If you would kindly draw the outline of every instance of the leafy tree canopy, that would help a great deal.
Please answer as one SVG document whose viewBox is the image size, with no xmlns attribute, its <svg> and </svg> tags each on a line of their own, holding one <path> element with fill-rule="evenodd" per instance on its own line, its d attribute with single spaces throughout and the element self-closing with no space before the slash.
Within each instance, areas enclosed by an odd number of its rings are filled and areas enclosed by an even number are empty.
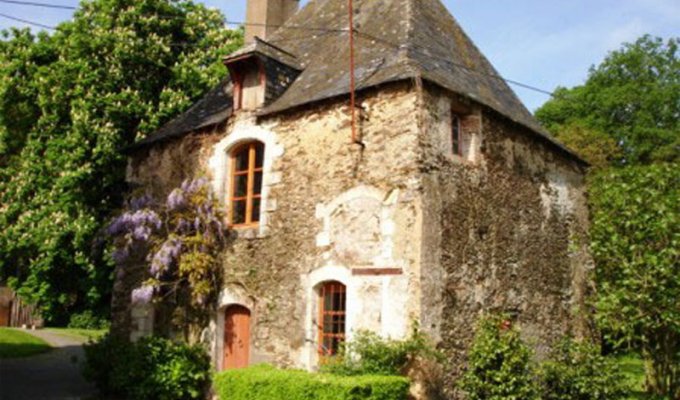
<svg viewBox="0 0 680 400">
<path fill-rule="evenodd" d="M 608 340 L 638 343 L 648 364 L 647 369 L 648 384 L 655 393 L 673 398 L 680 396 L 680 170 L 674 163 L 606 170 L 595 175 L 591 187 L 591 201 L 593 212 L 592 249 L 598 268 L 599 297 L 597 301 L 598 319 L 605 332 L 610 334 Z"/>
<path fill-rule="evenodd" d="M 0 48 L 0 278 L 7 278 L 25 299 L 39 304 L 49 321 L 62 322 L 70 310 L 105 305 L 111 285 L 112 262 L 97 243 L 101 229 L 113 210 L 123 202 L 125 157 L 119 150 L 155 129 L 189 105 L 227 74 L 220 58 L 242 45 L 242 31 L 225 29 L 221 13 L 190 1 L 168 0 L 92 0 L 83 2 L 72 20 L 61 24 L 55 33 L 34 35 L 27 30 L 4 32 Z"/>
<path fill-rule="evenodd" d="M 663 39 L 644 36 L 634 43 L 625 44 L 621 49 L 610 53 L 601 65 L 591 68 L 586 84 L 569 89 L 561 88 L 556 90 L 554 99 L 549 101 L 535 113 L 538 119 L 560 139 L 580 153 L 596 166 L 601 166 L 603 160 L 615 165 L 647 164 L 652 162 L 678 160 L 680 152 L 680 60 L 677 55 L 680 38 Z M 575 130 L 581 130 L 581 136 Z"/>
</svg>

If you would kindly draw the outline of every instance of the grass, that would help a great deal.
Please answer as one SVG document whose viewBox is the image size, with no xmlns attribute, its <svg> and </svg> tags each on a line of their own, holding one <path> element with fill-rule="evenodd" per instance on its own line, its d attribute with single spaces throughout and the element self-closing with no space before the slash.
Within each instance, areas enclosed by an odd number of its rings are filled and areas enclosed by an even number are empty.
<svg viewBox="0 0 680 400">
<path fill-rule="evenodd" d="M 7 328 L 0 328 L 0 359 L 27 357 L 49 351 L 51 347 L 48 343 L 41 339 L 24 332 L 15 329 Z"/>
<path fill-rule="evenodd" d="M 109 331 L 107 330 L 80 329 L 76 328 L 48 328 L 45 330 L 65 336 L 84 341 L 93 340 L 97 339 L 105 335 Z"/>
</svg>

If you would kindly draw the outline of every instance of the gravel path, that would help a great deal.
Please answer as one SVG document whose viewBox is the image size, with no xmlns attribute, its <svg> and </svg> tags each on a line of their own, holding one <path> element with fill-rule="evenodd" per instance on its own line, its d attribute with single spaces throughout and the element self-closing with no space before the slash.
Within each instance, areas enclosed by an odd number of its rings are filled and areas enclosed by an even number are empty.
<svg viewBox="0 0 680 400">
<path fill-rule="evenodd" d="M 53 346 L 52 350 L 46 353 L 26 358 L 0 360 L 0 400 L 60 400 L 95 399 L 96 390 L 82 378 L 80 368 L 84 355 L 81 340 L 52 332 L 37 330 L 22 330 L 25 332 L 43 339 Z"/>
</svg>

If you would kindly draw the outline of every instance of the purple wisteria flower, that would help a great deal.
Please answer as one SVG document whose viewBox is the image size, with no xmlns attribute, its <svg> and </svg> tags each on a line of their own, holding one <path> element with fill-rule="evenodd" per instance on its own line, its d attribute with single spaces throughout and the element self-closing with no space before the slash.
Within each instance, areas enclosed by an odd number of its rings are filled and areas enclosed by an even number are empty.
<svg viewBox="0 0 680 400">
<path fill-rule="evenodd" d="M 154 288 L 148 285 L 132 290 L 131 299 L 133 304 L 149 304 L 154 294 Z"/>
<path fill-rule="evenodd" d="M 145 194 L 145 195 L 138 197 L 130 199 L 128 203 L 129 205 L 129 210 L 136 211 L 144 209 L 149 208 L 153 205 L 153 199 L 149 194 Z"/>
<path fill-rule="evenodd" d="M 127 212 L 114 219 L 107 229 L 107 233 L 111 236 L 118 236 L 122 234 L 132 233 L 134 238 L 138 240 L 148 240 L 148 236 L 152 233 L 152 230 L 159 230 L 162 226 L 162 222 L 157 213 L 151 210 L 145 209 L 132 212 Z"/>
<path fill-rule="evenodd" d="M 127 246 L 123 246 L 125 247 L 118 248 L 112 252 L 111 256 L 115 263 L 117 264 L 121 264 L 125 262 L 129 256 L 129 250 Z"/>
<path fill-rule="evenodd" d="M 192 226 L 186 219 L 182 218 L 180 218 L 177 223 L 176 230 L 174 230 L 178 233 L 189 233 L 190 230 Z"/>
<path fill-rule="evenodd" d="M 159 250 L 153 255 L 149 271 L 154 277 L 158 278 L 175 263 L 181 254 L 182 250 L 182 241 L 178 239 L 174 238 L 164 242 Z"/>
<path fill-rule="evenodd" d="M 196 179 L 190 180 L 186 180 L 181 184 L 180 189 L 183 192 L 189 194 L 194 194 L 207 186 L 209 182 L 206 178 L 201 177 Z"/>
<path fill-rule="evenodd" d="M 169 195 L 166 202 L 167 208 L 171 211 L 179 210 L 184 208 L 188 205 L 187 203 L 187 199 L 185 195 L 183 190 L 179 189 L 175 189 Z"/>
</svg>

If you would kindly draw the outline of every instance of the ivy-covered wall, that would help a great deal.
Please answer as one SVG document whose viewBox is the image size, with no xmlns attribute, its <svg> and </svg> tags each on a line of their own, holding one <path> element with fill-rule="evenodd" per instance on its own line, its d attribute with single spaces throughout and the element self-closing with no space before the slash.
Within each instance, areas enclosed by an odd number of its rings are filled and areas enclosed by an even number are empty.
<svg viewBox="0 0 680 400">
<path fill-rule="evenodd" d="M 539 357 L 544 356 L 550 344 L 564 334 L 590 335 L 585 301 L 589 291 L 588 270 L 593 267 L 586 243 L 589 222 L 585 194 L 584 172 L 578 163 L 537 139 L 534 134 L 491 111 L 469 103 L 463 126 L 464 135 L 479 139 L 478 153 L 467 159 L 442 155 L 436 133 L 449 130 L 451 105 L 462 100 L 430 87 L 424 94 L 422 119 L 423 133 L 423 187 L 427 220 L 424 235 L 423 285 L 432 295 L 423 310 L 448 360 L 445 390 L 449 397 L 456 398 L 454 384 L 464 367 L 476 320 L 484 312 L 504 312 L 513 316 L 529 343 L 533 344 Z"/>
</svg>

